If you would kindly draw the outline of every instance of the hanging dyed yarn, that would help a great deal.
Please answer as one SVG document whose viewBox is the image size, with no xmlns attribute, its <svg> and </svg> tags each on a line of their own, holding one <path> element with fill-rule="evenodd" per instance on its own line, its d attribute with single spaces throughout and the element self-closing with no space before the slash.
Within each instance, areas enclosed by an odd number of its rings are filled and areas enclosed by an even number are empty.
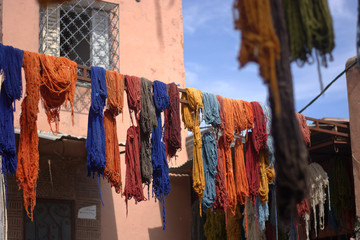
<svg viewBox="0 0 360 240">
<path fill-rule="evenodd" d="M 258 196 L 259 192 L 260 182 L 260 173 L 259 168 L 260 170 L 259 161 L 259 156 L 255 149 L 253 141 L 254 138 L 251 136 L 255 133 L 251 132 L 248 132 L 247 140 L 248 138 L 248 140 L 245 145 L 245 151 L 246 157 L 245 155 L 246 167 L 246 174 L 249 186 L 249 197 L 254 204 L 256 196 Z"/>
<path fill-rule="evenodd" d="M 204 225 L 204 236 L 205 234 L 207 240 L 226 240 L 227 238 L 227 232 L 225 223 L 226 221 L 226 217 L 224 213 L 225 212 L 219 211 L 211 211 L 211 209 L 208 209 L 206 215 L 206 221 Z"/>
<path fill-rule="evenodd" d="M 299 216 L 304 220 L 305 224 L 305 228 L 307 240 L 309 240 L 310 226 L 310 210 L 309 206 L 308 199 L 305 198 L 305 199 L 298 204 L 297 205 L 297 211 Z M 315 217 L 316 219 L 316 216 Z"/>
<path fill-rule="evenodd" d="M 6 190 L 5 186 L 6 186 L 4 175 L 0 175 L 0 239 L 8 239 L 7 237 L 8 229 L 8 225 L 6 199 Z M 2 167 L 2 157 L 0 154 L 0 167 Z"/>
<path fill-rule="evenodd" d="M 135 198 L 135 203 L 140 202 L 146 199 L 143 194 L 140 166 L 140 132 L 139 121 L 140 117 L 139 112 L 141 109 L 141 91 L 140 78 L 133 76 L 128 76 L 126 75 L 125 79 L 128 105 L 130 118 L 133 125 L 128 128 L 127 133 L 125 152 L 126 175 L 123 196 L 125 196 L 126 207 L 126 211 L 128 214 L 128 202 L 131 198 Z M 135 118 L 137 122 L 137 126 L 135 126 L 133 120 L 131 112 L 134 112 Z"/>
<path fill-rule="evenodd" d="M 73 109 L 75 89 L 76 85 L 77 77 L 77 64 L 74 62 L 64 57 L 56 57 L 43 54 L 39 55 L 40 59 L 41 67 L 40 90 L 42 102 L 43 102 L 49 125 L 50 125 L 52 132 L 59 133 L 59 124 L 60 118 L 59 114 L 61 105 L 65 102 L 65 106 L 67 106 L 67 102 L 71 102 L 70 103 L 72 118 L 72 122 L 74 126 L 74 113 Z M 50 123 L 55 123 L 55 129 L 54 131 Z"/>
<path fill-rule="evenodd" d="M 116 116 L 123 112 L 124 100 L 124 95 L 125 79 L 124 75 L 118 73 L 114 71 L 106 71 L 106 79 L 108 99 L 107 100 L 107 108 L 104 113 L 104 124 L 106 144 L 106 164 L 104 172 L 104 175 L 108 180 L 117 193 L 121 193 L 122 190 L 121 173 L 120 154 L 118 142 L 117 131 Z"/>
<path fill-rule="evenodd" d="M 317 220 L 316 209 L 319 208 L 319 227 L 322 231 L 325 226 L 325 208 L 326 196 L 325 189 L 329 186 L 328 176 L 322 167 L 317 163 L 314 162 L 307 166 L 307 171 L 309 183 L 309 199 L 311 207 L 313 211 L 314 217 L 314 225 L 315 235 L 317 238 Z M 330 200 L 330 192 L 328 187 L 328 194 Z M 330 210 L 330 204 L 329 207 Z"/>
<path fill-rule="evenodd" d="M 215 95 L 213 94 L 204 92 L 203 95 L 203 103 L 204 107 L 203 112 L 203 116 L 206 124 L 207 124 L 211 125 L 215 127 L 220 125 L 221 121 L 220 116 L 220 106 L 218 101 Z"/>
<path fill-rule="evenodd" d="M 334 33 L 332 21 L 328 5 L 327 0 L 305 0 L 299 1 L 285 0 L 283 4 L 289 40 L 290 55 L 292 60 L 297 60 L 302 66 L 305 62 L 310 63 L 312 58 L 312 49 L 315 48 L 316 54 L 320 54 L 324 67 L 327 64 L 326 55 L 329 54 L 331 59 L 331 53 L 335 45 L 334 42 Z"/>
<path fill-rule="evenodd" d="M 157 125 L 155 109 L 153 98 L 153 83 L 149 80 L 145 78 L 141 78 L 140 85 L 141 83 L 141 101 L 142 109 L 140 112 L 140 158 L 141 174 L 142 182 L 149 186 L 151 181 L 153 172 L 151 158 L 152 145 L 150 141 L 150 135 L 153 130 Z"/>
<path fill-rule="evenodd" d="M 216 197 L 213 206 L 214 211 L 220 209 L 227 213 L 227 198 L 228 200 L 227 194 L 225 178 L 225 174 L 224 165 L 223 155 L 221 150 L 219 147 L 219 141 L 223 141 L 221 136 L 218 142 L 217 154 L 218 158 L 217 162 L 215 180 L 215 189 Z"/>
<path fill-rule="evenodd" d="M 241 66 L 245 66 L 249 62 L 253 61 L 258 63 L 260 67 L 260 74 L 265 82 L 269 83 L 271 92 L 274 97 L 276 113 L 280 113 L 281 108 L 280 105 L 280 99 L 277 82 L 276 69 L 276 60 L 280 59 L 280 44 L 273 27 L 273 23 L 271 14 L 271 10 L 269 0 L 258 0 L 248 1 L 236 0 L 234 4 L 234 9 L 238 12 L 234 17 L 235 29 L 241 30 L 241 49 L 238 58 Z"/>
<path fill-rule="evenodd" d="M 253 108 L 254 123 L 254 127 L 252 131 L 253 132 L 252 136 L 254 145 L 254 147 L 257 153 L 259 153 L 261 149 L 266 148 L 267 140 L 267 132 L 265 116 L 261 106 L 258 102 L 251 102 L 252 110 Z"/>
<path fill-rule="evenodd" d="M 91 67 L 91 105 L 89 110 L 88 123 L 88 127 L 86 143 L 85 145 L 87 150 L 87 164 L 88 176 L 94 176 L 96 172 L 98 176 L 103 175 L 105 167 L 106 161 L 106 151 L 105 134 L 103 114 L 103 110 L 107 96 L 106 81 L 106 72 L 104 68 L 98 67 Z"/>
<path fill-rule="evenodd" d="M 260 158 L 260 164 L 259 162 L 260 168 L 260 179 L 259 196 L 262 203 L 263 204 L 268 201 L 269 188 L 269 184 L 272 184 L 275 178 L 275 173 L 274 168 L 269 166 L 269 164 L 268 155 L 265 149 L 264 149 L 260 151 L 259 160 Z"/>
<path fill-rule="evenodd" d="M 255 204 L 253 204 L 249 198 L 247 198 L 246 205 L 245 204 L 246 212 L 244 217 L 248 220 L 247 221 L 243 221 L 243 227 L 247 230 L 246 239 L 259 240 L 264 240 L 266 239 L 265 232 L 264 230 L 260 230 L 257 219 L 258 215 L 256 208 L 255 209 Z"/>
<path fill-rule="evenodd" d="M 310 140 L 311 133 L 306 121 L 306 119 L 304 115 L 299 113 L 296 113 L 298 121 L 303 138 L 307 147 L 310 147 L 311 145 L 311 138 Z"/>
<path fill-rule="evenodd" d="M 40 92 L 39 79 L 41 78 L 40 71 L 40 63 L 39 54 L 25 51 L 24 50 L 23 61 L 26 83 L 26 89 L 25 96 L 22 102 L 21 106 L 20 125 L 21 129 L 19 139 L 19 146 L 17 168 L 16 173 L 17 181 L 19 188 L 23 190 L 24 207 L 29 218 L 33 221 L 33 211 L 36 204 L 36 184 L 38 176 L 39 164 L 38 140 L 37 125 L 36 123 L 38 111 L 39 113 L 38 105 L 40 98 Z"/>
<path fill-rule="evenodd" d="M 0 73 L 3 73 L 4 81 L 0 82 L 1 86 L 0 101 L 0 155 L 2 155 L 2 172 L 5 183 L 5 188 L 7 187 L 6 174 L 15 175 L 17 166 L 15 137 L 14 130 L 14 117 L 13 113 L 15 110 L 15 100 L 20 100 L 22 92 L 22 82 L 21 69 L 23 61 L 23 51 L 9 46 L 5 46 L 0 43 Z"/>
<path fill-rule="evenodd" d="M 222 151 L 224 164 L 225 176 L 226 187 L 228 195 L 228 208 L 234 216 L 236 208 L 236 189 L 233 170 L 233 162 L 231 152 L 231 144 L 234 138 L 234 116 L 232 110 L 232 103 L 231 99 L 226 98 L 216 95 L 220 105 L 220 109 L 221 125 L 223 136 L 222 135 L 223 141 L 219 141 L 219 147 Z"/>
<path fill-rule="evenodd" d="M 211 208 L 214 202 L 216 197 L 215 192 L 215 184 L 216 168 L 218 159 L 217 152 L 217 148 L 215 140 L 213 136 L 210 132 L 205 132 L 202 137 L 202 153 L 204 170 L 205 178 L 205 189 L 203 194 L 203 198 L 201 203 L 203 212 L 204 212 L 209 208 Z"/>
<path fill-rule="evenodd" d="M 181 148 L 181 131 L 180 108 L 180 103 L 179 90 L 176 84 L 172 83 L 167 85 L 168 86 L 169 98 L 170 103 L 168 108 L 167 108 L 165 113 L 166 115 L 165 131 L 165 135 L 164 140 L 166 148 L 166 153 L 169 158 L 175 157 L 177 151 Z"/>
<path fill-rule="evenodd" d="M 267 149 L 269 161 L 269 165 L 272 167 L 276 166 L 275 165 L 275 161 L 274 144 L 273 136 L 271 134 L 271 128 L 272 116 L 270 107 L 265 105 L 261 104 L 265 118 L 266 123 L 267 141 Z"/>
<path fill-rule="evenodd" d="M 330 165 L 330 169 L 329 178 L 331 193 L 331 204 L 332 208 L 340 211 L 343 210 L 350 210 L 352 207 L 352 198 L 351 187 L 348 173 L 346 169 L 346 159 L 337 157 L 331 160 Z"/>
<path fill-rule="evenodd" d="M 241 236 L 242 226 L 241 224 L 242 214 L 241 214 L 239 206 L 237 206 L 236 209 L 235 215 L 229 214 L 227 216 L 227 223 L 226 227 L 227 235 L 227 240 L 241 240 Z"/>
<path fill-rule="evenodd" d="M 171 185 L 170 187 L 169 169 L 166 157 L 165 146 L 164 142 L 162 140 L 163 135 L 162 128 L 161 113 L 166 110 L 169 106 L 169 98 L 167 94 L 166 84 L 162 82 L 158 81 L 154 81 L 154 100 L 156 113 L 157 123 L 157 127 L 153 129 L 151 141 L 153 147 L 151 156 L 152 160 L 153 168 L 153 192 L 156 198 L 161 202 L 163 210 L 162 212 L 163 218 L 163 229 L 165 230 L 166 226 L 165 211 L 165 199 L 168 195 L 170 191 Z"/>
<path fill-rule="evenodd" d="M 245 130 L 246 129 L 251 129 L 253 128 L 254 118 L 251 105 L 250 103 L 245 101 L 239 100 L 232 100 L 234 118 L 235 132 L 239 135 L 241 135 L 241 131 Z"/>
<path fill-rule="evenodd" d="M 248 181 L 246 177 L 246 170 L 244 160 L 244 155 L 242 139 L 238 138 L 235 142 L 235 146 L 234 150 L 235 154 L 234 159 L 234 176 L 236 188 L 236 192 L 237 200 L 242 205 L 244 205 L 246 200 L 249 196 L 249 188 Z"/>
<path fill-rule="evenodd" d="M 192 169 L 193 185 L 194 190 L 198 195 L 200 203 L 203 197 L 203 192 L 205 188 L 205 182 L 201 149 L 202 145 L 201 138 L 201 134 L 199 126 L 200 124 L 200 111 L 203 107 L 203 96 L 201 91 L 193 88 L 186 88 L 186 93 L 182 94 L 181 98 L 188 101 L 188 104 L 182 104 L 181 108 L 182 118 L 185 128 L 189 129 L 193 134 L 193 167 Z"/>
<path fill-rule="evenodd" d="M 263 204 L 260 198 L 261 197 L 256 197 L 256 203 L 257 217 L 258 225 L 260 230 L 263 231 L 265 230 L 265 222 L 269 220 L 269 209 L 268 202 L 264 202 Z"/>
</svg>

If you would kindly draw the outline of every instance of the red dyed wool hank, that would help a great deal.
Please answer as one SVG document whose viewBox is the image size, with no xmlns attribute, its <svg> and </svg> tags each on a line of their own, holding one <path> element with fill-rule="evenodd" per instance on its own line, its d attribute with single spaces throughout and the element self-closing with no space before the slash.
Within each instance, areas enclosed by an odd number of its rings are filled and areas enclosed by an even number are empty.
<svg viewBox="0 0 360 240">
<path fill-rule="evenodd" d="M 260 151 L 260 150 L 267 147 L 267 138 L 266 123 L 265 116 L 263 110 L 261 106 L 258 102 L 251 102 L 252 110 L 253 108 L 254 123 L 254 127 L 252 131 L 253 133 L 252 135 L 254 147 L 258 155 Z"/>
<path fill-rule="evenodd" d="M 300 129 L 301 132 L 305 143 L 307 147 L 310 147 L 311 145 L 311 138 L 310 140 L 311 133 L 306 121 L 306 119 L 304 115 L 300 113 L 296 113 Z"/>
<path fill-rule="evenodd" d="M 122 190 L 121 173 L 120 154 L 118 142 L 117 131 L 116 116 L 123 112 L 124 100 L 124 95 L 125 79 L 124 75 L 118 73 L 114 71 L 106 71 L 107 95 L 108 93 L 107 104 L 107 108 L 104 113 L 104 126 L 105 130 L 106 150 L 106 166 L 104 172 L 104 176 L 115 189 L 116 193 L 121 193 Z"/>
<path fill-rule="evenodd" d="M 67 106 L 67 102 L 71 102 L 70 103 L 72 118 L 72 122 L 74 126 L 74 109 L 73 111 L 75 88 L 76 88 L 77 74 L 77 64 L 74 62 L 64 57 L 57 57 L 40 54 L 39 57 L 40 59 L 41 69 L 40 88 L 41 98 L 44 105 L 49 124 L 53 133 L 59 133 L 60 109 L 61 105 L 65 103 L 65 106 Z M 55 123 L 55 132 L 52 128 L 51 123 Z"/>
<path fill-rule="evenodd" d="M 36 122 L 37 120 L 37 115 L 39 111 L 38 105 L 40 98 L 40 90 L 39 79 L 41 78 L 40 71 L 40 63 L 39 54 L 25 51 L 24 50 L 23 61 L 26 83 L 26 90 L 25 97 L 21 105 L 20 125 L 21 129 L 19 138 L 18 161 L 16 175 L 19 188 L 23 190 L 24 207 L 29 218 L 33 221 L 33 211 L 36 204 L 36 188 L 38 175 L 39 165 L 38 139 L 37 126 Z"/>
<path fill-rule="evenodd" d="M 128 212 L 128 200 L 134 198 L 136 203 L 142 201 L 146 199 L 143 194 L 142 182 L 140 168 L 140 132 L 139 121 L 140 117 L 139 113 L 141 109 L 141 91 L 140 78 L 133 76 L 125 76 L 126 88 L 129 112 L 131 119 L 133 125 L 127 130 L 127 136 L 125 152 L 126 173 L 125 184 L 123 195 L 125 196 L 126 208 L 126 212 Z M 134 112 L 137 123 L 137 126 L 134 125 L 131 113 Z"/>
<path fill-rule="evenodd" d="M 165 135 L 164 140 L 166 148 L 166 155 L 170 158 L 174 157 L 179 149 L 181 149 L 181 131 L 180 108 L 180 103 L 179 90 L 175 83 L 166 85 L 168 86 L 168 92 L 170 103 L 169 107 L 165 111 L 166 116 L 165 131 Z"/>
<path fill-rule="evenodd" d="M 224 146 L 221 144 L 219 144 L 220 141 L 224 141 L 222 137 L 220 137 L 218 144 L 217 154 L 218 156 L 217 166 L 216 169 L 217 173 L 215 176 L 215 190 L 216 196 L 214 204 L 213 202 L 213 207 L 214 211 L 218 209 L 219 209 L 223 210 L 226 215 L 227 211 L 227 198 L 228 200 L 225 179 L 225 174 L 223 158 L 223 153 L 220 146 Z"/>
<path fill-rule="evenodd" d="M 252 132 L 248 132 L 248 140 L 245 145 L 246 157 L 245 155 L 246 163 L 246 174 L 249 186 L 249 197 L 253 204 L 255 204 L 255 200 L 259 193 L 260 181 L 260 170 L 259 159 L 259 155 L 256 151 L 254 146 L 252 134 L 255 134 Z"/>
</svg>

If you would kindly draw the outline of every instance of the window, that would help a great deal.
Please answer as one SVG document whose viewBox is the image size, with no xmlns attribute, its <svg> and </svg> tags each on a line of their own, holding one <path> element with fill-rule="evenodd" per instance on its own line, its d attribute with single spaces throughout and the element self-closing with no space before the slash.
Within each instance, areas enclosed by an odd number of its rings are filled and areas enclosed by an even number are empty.
<svg viewBox="0 0 360 240">
<path fill-rule="evenodd" d="M 91 66 L 99 66 L 109 70 L 115 70 L 119 71 L 119 27 L 118 4 L 110 3 L 102 1 L 86 0 L 76 0 L 69 3 L 55 5 L 51 5 L 46 8 L 40 8 L 40 31 L 39 52 L 55 56 L 64 56 L 76 62 L 80 65 Z"/>
</svg>

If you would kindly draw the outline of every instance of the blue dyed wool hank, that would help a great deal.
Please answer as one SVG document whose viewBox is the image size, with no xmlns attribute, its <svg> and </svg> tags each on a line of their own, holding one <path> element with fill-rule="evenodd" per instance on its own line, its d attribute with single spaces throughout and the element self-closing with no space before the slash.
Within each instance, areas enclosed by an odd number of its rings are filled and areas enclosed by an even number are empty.
<svg viewBox="0 0 360 240">
<path fill-rule="evenodd" d="M 213 136 L 210 132 L 206 132 L 202 137 L 202 150 L 203 162 L 205 178 L 205 189 L 203 194 L 203 198 L 201 202 L 203 212 L 205 212 L 208 208 L 212 207 L 216 197 L 215 190 L 215 177 L 217 172 L 216 170 L 218 158 L 217 153 L 217 147 L 216 142 Z"/>
<path fill-rule="evenodd" d="M 23 51 L 9 46 L 5 46 L 0 43 L 0 69 L 3 73 L 3 82 L 1 87 L 0 100 L 0 155 L 2 155 L 2 172 L 5 178 L 5 185 L 6 183 L 6 173 L 13 175 L 16 173 L 17 163 L 14 127 L 14 118 L 13 113 L 15 110 L 15 99 L 20 100 L 22 92 L 22 79 L 21 70 L 23 59 Z"/>
<path fill-rule="evenodd" d="M 88 129 L 86 142 L 87 156 L 87 164 L 88 176 L 98 174 L 98 176 L 103 175 L 106 163 L 106 150 L 105 135 L 103 114 L 103 110 L 105 105 L 105 101 L 107 97 L 106 74 L 105 68 L 97 67 L 91 67 L 91 104 L 89 112 L 88 121 Z"/>
<path fill-rule="evenodd" d="M 169 98 L 167 94 L 166 84 L 159 81 L 154 81 L 154 101 L 156 113 L 157 123 L 157 127 L 153 129 L 151 141 L 152 145 L 152 154 L 151 154 L 153 170 L 153 193 L 157 199 L 161 202 L 163 209 L 162 213 L 163 217 L 163 229 L 165 230 L 166 226 L 165 213 L 165 204 L 164 200 L 168 195 L 170 191 L 171 185 L 170 187 L 169 169 L 166 157 L 165 145 L 162 139 L 163 137 L 162 129 L 161 112 L 168 108 L 169 104 Z"/>
<path fill-rule="evenodd" d="M 216 95 L 209 93 L 203 92 L 203 103 L 204 107 L 203 112 L 204 119 L 206 124 L 209 124 L 215 127 L 215 126 L 219 126 L 221 124 L 220 113 L 220 105 L 216 97 Z"/>
</svg>

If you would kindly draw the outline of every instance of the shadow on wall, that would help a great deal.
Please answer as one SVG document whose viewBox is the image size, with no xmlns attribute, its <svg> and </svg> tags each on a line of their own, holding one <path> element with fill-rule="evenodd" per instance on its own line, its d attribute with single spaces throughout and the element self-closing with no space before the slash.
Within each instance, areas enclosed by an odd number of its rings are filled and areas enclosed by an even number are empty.
<svg viewBox="0 0 360 240">
<path fill-rule="evenodd" d="M 190 192 L 191 188 L 189 176 L 170 176 L 171 186 L 171 190 L 169 196 L 165 199 L 166 221 L 166 230 L 163 230 L 162 227 L 152 228 L 148 228 L 149 236 L 149 240 L 159 240 L 166 239 L 179 240 L 190 239 L 191 227 L 191 197 Z M 162 207 L 160 202 L 159 205 L 160 216 L 162 216 Z"/>
</svg>

